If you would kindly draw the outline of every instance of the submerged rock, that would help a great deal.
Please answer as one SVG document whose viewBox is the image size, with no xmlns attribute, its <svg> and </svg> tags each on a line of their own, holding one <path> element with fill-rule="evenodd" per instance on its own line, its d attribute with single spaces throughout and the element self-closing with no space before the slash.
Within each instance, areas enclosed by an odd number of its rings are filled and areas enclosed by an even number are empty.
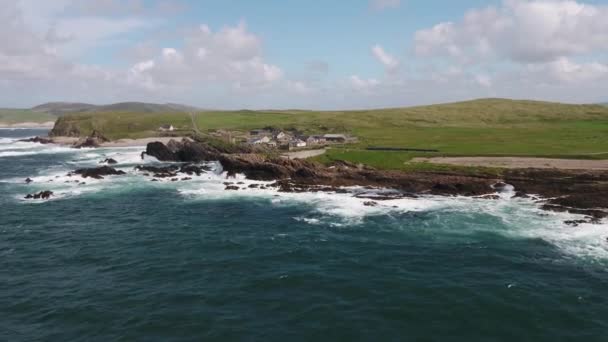
<svg viewBox="0 0 608 342">
<path fill-rule="evenodd" d="M 26 184 L 29 184 L 33 182 L 34 181 L 30 178 L 26 178 L 25 181 Z"/>
<path fill-rule="evenodd" d="M 232 191 L 237 191 L 241 189 L 237 186 L 229 185 L 227 186 L 226 186 L 225 190 Z"/>
</svg>

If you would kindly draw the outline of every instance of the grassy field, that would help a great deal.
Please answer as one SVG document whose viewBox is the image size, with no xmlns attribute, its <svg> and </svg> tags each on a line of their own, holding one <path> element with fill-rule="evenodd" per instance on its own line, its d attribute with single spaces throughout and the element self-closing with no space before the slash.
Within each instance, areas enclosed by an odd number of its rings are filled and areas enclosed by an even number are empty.
<svg viewBox="0 0 608 342">
<path fill-rule="evenodd" d="M 339 159 L 359 162 L 385 169 L 406 169 L 411 166 L 404 164 L 413 157 L 427 154 L 396 152 L 365 151 L 366 147 L 373 146 L 407 148 L 434 149 L 441 151 L 436 155 L 505 155 L 528 156 L 555 156 L 567 158 L 606 158 L 608 151 L 608 108 L 598 105 L 575 105 L 530 101 L 517 101 L 498 99 L 479 100 L 449 104 L 406 108 L 359 111 L 219 111 L 194 113 L 197 128 L 204 132 L 218 129 L 242 131 L 269 126 L 284 129 L 294 128 L 309 133 L 348 133 L 360 138 L 357 144 L 331 150 L 320 161 Z M 58 126 L 77 126 L 84 135 L 95 128 L 113 139 L 128 137 L 134 138 L 154 135 L 161 124 L 170 123 L 183 132 L 193 131 L 192 122 L 188 114 L 97 113 L 69 115 L 59 121 Z"/>
<path fill-rule="evenodd" d="M 36 112 L 28 109 L 10 109 L 0 108 L 0 124 L 11 124 L 27 122 L 32 122 L 39 123 L 50 122 L 55 121 L 57 117 L 47 113 Z"/>
</svg>

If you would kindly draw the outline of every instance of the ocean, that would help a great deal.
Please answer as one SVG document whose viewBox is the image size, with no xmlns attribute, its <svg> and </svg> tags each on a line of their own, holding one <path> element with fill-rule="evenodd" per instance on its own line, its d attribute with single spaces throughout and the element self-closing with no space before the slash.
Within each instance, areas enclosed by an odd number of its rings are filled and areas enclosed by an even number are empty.
<svg viewBox="0 0 608 342">
<path fill-rule="evenodd" d="M 304 193 L 289 194 L 257 189 L 226 191 L 220 165 L 210 163 L 215 170 L 187 181 L 153 181 L 135 170 L 143 147 L 77 150 L 59 146 L 17 142 L 21 138 L 45 134 L 42 130 L 0 129 L 0 341 L 608 341 L 608 224 L 568 226 L 563 221 L 579 217 L 570 214 L 546 212 L 530 199 L 513 199 L 510 193 L 502 193 L 499 200 L 432 196 L 383 202 L 377 207 L 366 207 L 364 201 L 349 194 Z M 105 158 L 115 158 L 126 175 L 94 180 L 66 176 L 77 168 L 98 166 Z M 50 201 L 24 200 L 25 195 L 49 189 L 56 194 Z M 254 183 L 239 177 L 231 182 Z M 142 163 L 158 164 L 148 157 Z"/>
</svg>

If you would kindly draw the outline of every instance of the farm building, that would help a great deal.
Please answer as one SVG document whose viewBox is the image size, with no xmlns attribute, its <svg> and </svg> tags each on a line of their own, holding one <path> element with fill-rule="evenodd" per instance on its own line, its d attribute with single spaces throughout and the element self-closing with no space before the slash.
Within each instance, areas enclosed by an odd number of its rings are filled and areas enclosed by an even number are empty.
<svg viewBox="0 0 608 342">
<path fill-rule="evenodd" d="M 161 125 L 158 130 L 158 131 L 165 132 L 171 132 L 175 130 L 174 126 L 173 125 L 165 124 L 166 125 Z"/>
</svg>

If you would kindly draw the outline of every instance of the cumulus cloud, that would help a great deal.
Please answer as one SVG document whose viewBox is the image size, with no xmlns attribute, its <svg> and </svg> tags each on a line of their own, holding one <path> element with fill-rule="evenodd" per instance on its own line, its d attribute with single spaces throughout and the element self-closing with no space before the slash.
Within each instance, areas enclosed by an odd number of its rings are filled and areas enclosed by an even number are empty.
<svg viewBox="0 0 608 342">
<path fill-rule="evenodd" d="M 261 52 L 261 41 L 257 36 L 248 31 L 244 22 L 234 26 L 227 26 L 215 32 L 207 25 L 203 25 L 198 28 L 187 33 L 183 40 L 183 46 L 179 49 L 171 47 L 164 48 L 152 59 L 136 63 L 131 69 L 131 80 L 135 85 L 140 78 L 143 84 L 150 88 L 152 84 L 156 87 L 188 87 L 200 82 L 214 82 L 218 85 L 226 84 L 237 88 L 250 87 L 262 87 L 282 79 L 283 75 L 282 69 L 277 66 L 265 62 Z"/>
<path fill-rule="evenodd" d="M 374 78 L 364 79 L 357 75 L 353 75 L 349 77 L 350 85 L 351 85 L 353 89 L 360 91 L 368 92 L 380 85 L 380 81 Z"/>
<path fill-rule="evenodd" d="M 386 69 L 387 72 L 392 72 L 399 68 L 399 63 L 397 59 L 390 54 L 385 51 L 380 45 L 376 45 L 372 47 L 372 52 L 376 59 L 382 63 Z"/>
<path fill-rule="evenodd" d="M 501 58 L 520 63 L 538 63 L 554 61 L 562 57 L 582 55 L 594 52 L 608 50 L 608 12 L 608 6 L 585 4 L 574 1 L 548 0 L 504 0 L 500 7 L 489 7 L 469 11 L 460 22 L 442 22 L 430 28 L 416 32 L 414 40 L 414 48 L 417 55 L 423 57 L 447 56 L 469 63 L 486 58 Z"/>
</svg>

